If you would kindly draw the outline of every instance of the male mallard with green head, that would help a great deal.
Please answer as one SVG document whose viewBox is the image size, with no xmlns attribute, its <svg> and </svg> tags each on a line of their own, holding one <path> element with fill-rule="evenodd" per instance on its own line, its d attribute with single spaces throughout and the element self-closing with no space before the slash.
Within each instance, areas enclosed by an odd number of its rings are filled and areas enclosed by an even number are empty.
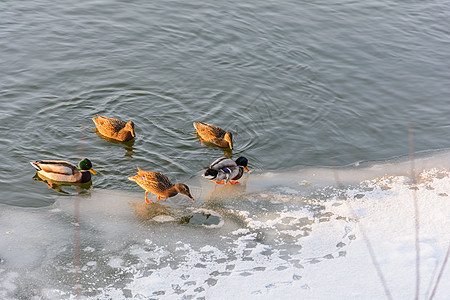
<svg viewBox="0 0 450 300">
<path fill-rule="evenodd" d="M 175 196 L 179 193 L 183 194 L 187 196 L 192 200 L 194 200 L 190 193 L 189 187 L 187 185 L 180 183 L 172 184 L 169 178 L 165 175 L 159 172 L 153 172 L 141 170 L 138 166 L 138 174 L 132 177 L 128 177 L 128 179 L 137 183 L 141 187 L 145 190 L 145 199 L 146 203 L 153 203 L 147 197 L 147 193 L 149 192 L 158 196 L 157 201 L 161 200 L 161 198 L 164 202 L 167 198 Z"/>
<path fill-rule="evenodd" d="M 99 133 L 109 138 L 119 141 L 123 142 L 128 141 L 132 139 L 136 136 L 134 127 L 134 123 L 131 121 L 125 122 L 117 119 L 101 116 L 97 114 L 97 118 L 94 117 L 93 120 Z"/>
<path fill-rule="evenodd" d="M 91 160 L 84 158 L 79 162 L 78 167 L 70 163 L 65 161 L 49 160 L 40 160 L 29 163 L 37 170 L 37 173 L 45 177 L 54 181 L 62 182 L 79 183 L 85 183 L 91 181 L 91 173 L 95 175 L 96 173 L 92 166 Z"/>
<path fill-rule="evenodd" d="M 248 172 L 249 170 L 247 166 L 249 161 L 244 157 L 240 157 L 234 161 L 231 159 L 226 157 L 222 157 L 215 160 L 209 167 L 202 176 L 209 180 L 216 182 L 218 184 L 228 183 L 233 184 L 239 184 L 238 180 L 242 177 L 244 170 Z"/>
<path fill-rule="evenodd" d="M 200 138 L 205 141 L 213 144 L 223 148 L 228 148 L 233 149 L 233 137 L 231 132 L 228 132 L 216 126 L 211 125 L 203 122 L 194 122 L 193 124 Z"/>
</svg>

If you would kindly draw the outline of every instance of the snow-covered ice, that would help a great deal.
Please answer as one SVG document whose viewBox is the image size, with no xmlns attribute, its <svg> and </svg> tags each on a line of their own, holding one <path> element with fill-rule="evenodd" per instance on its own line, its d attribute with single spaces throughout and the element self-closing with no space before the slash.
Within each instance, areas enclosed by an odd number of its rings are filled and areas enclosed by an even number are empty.
<svg viewBox="0 0 450 300">
<path fill-rule="evenodd" d="M 0 211 L 0 299 L 7 299 L 157 299 L 381 299 L 390 296 L 394 299 L 413 299 L 416 291 L 416 273 L 415 198 L 418 205 L 420 260 L 420 299 L 428 299 L 432 293 L 450 244 L 450 174 L 447 161 L 438 167 L 438 158 L 429 166 L 428 160 L 418 161 L 418 181 L 416 185 L 407 174 L 407 161 L 338 170 L 339 183 L 332 168 L 312 169 L 294 172 L 251 175 L 243 186 L 214 188 L 206 181 L 191 182 L 197 192 L 195 205 L 176 205 L 179 198 L 151 207 L 143 205 L 143 193 L 96 190 L 87 195 L 60 198 L 52 207 L 36 209 L 21 208 L 2 205 Z M 444 270 L 433 299 L 450 299 L 450 266 Z"/>
</svg>

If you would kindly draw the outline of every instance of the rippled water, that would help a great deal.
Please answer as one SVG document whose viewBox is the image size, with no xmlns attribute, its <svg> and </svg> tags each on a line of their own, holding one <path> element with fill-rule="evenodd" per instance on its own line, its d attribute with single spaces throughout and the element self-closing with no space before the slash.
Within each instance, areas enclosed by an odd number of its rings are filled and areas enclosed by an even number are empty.
<svg viewBox="0 0 450 300">
<path fill-rule="evenodd" d="M 95 299 L 154 298 L 219 298 L 232 292 L 236 298 L 322 298 L 348 298 L 350 289 L 355 297 L 382 298 L 385 294 L 365 244 L 371 242 L 394 299 L 414 297 L 414 214 L 411 202 L 413 190 L 421 208 L 422 272 L 420 298 L 426 298 L 447 250 L 448 207 L 450 82 L 450 3 L 446 1 L 157 1 L 24 1 L 0 1 L 0 299 L 73 299 L 79 296 Z M 51 189 L 37 179 L 29 161 L 40 159 L 62 159 L 77 163 L 83 156 L 91 159 L 98 174 L 88 186 L 64 186 Z M 162 171 L 176 182 L 188 182 L 196 202 L 179 195 L 159 205 L 144 205 L 144 190 L 126 178 L 135 174 L 137 165 L 146 170 Z M 248 157 L 251 171 L 240 186 L 216 186 L 200 177 L 204 167 L 223 154 Z M 135 121 L 137 137 L 132 143 L 112 143 L 97 135 L 91 118 L 98 114 Z M 232 153 L 200 144 L 191 122 L 204 121 L 232 131 L 236 142 Z M 416 160 L 409 161 L 410 123 Z M 412 187 L 411 161 L 415 163 L 419 184 Z M 436 298 L 449 292 L 442 283 Z M 361 231 L 366 225 L 368 239 Z"/>
<path fill-rule="evenodd" d="M 300 2 L 296 1 L 243 2 L 173 1 L 93 1 L 55 3 L 51 1 L 1 1 L 0 6 L 0 57 L 1 145 L 0 168 L 1 202 L 21 206 L 43 206 L 53 203 L 56 193 L 33 181 L 34 170 L 27 161 L 56 158 L 77 162 L 82 156 L 91 158 L 99 175 L 94 178 L 92 189 L 140 189 L 127 179 L 139 165 L 142 169 L 163 171 L 176 181 L 184 181 L 201 173 L 202 168 L 223 154 L 222 149 L 203 147 L 194 134 L 193 121 L 202 120 L 233 131 L 235 136 L 233 156 L 246 155 L 253 171 L 284 170 L 298 166 L 345 165 L 360 161 L 382 160 L 408 154 L 408 123 L 412 121 L 415 151 L 448 148 L 450 81 L 449 23 L 449 2 L 373 1 Z M 136 122 L 137 139 L 131 144 L 110 143 L 96 136 L 91 119 L 96 113 Z"/>
</svg>

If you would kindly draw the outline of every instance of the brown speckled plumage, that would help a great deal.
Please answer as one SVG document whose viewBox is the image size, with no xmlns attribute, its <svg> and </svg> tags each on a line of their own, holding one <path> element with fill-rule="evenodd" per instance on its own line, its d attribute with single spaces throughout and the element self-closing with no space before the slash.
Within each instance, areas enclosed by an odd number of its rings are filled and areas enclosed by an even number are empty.
<svg viewBox="0 0 450 300">
<path fill-rule="evenodd" d="M 183 194 L 194 200 L 191 195 L 188 186 L 180 183 L 172 184 L 169 178 L 165 175 L 159 172 L 153 172 L 141 170 L 138 166 L 138 174 L 132 177 L 128 177 L 128 179 L 137 183 L 141 187 L 145 190 L 145 198 L 147 203 L 152 202 L 147 199 L 147 191 L 158 196 L 157 201 L 161 199 L 165 200 L 169 197 L 175 196 L 179 193 Z"/>
<path fill-rule="evenodd" d="M 109 138 L 120 141 L 127 141 L 132 139 L 135 137 L 134 124 L 132 121 L 125 122 L 117 119 L 101 116 L 97 114 L 97 118 L 94 117 L 93 120 L 100 134 Z"/>
<path fill-rule="evenodd" d="M 213 144 L 223 148 L 228 148 L 233 149 L 233 138 L 231 132 L 228 132 L 216 126 L 212 125 L 202 122 L 194 122 L 193 124 L 200 138 L 205 141 Z"/>
</svg>

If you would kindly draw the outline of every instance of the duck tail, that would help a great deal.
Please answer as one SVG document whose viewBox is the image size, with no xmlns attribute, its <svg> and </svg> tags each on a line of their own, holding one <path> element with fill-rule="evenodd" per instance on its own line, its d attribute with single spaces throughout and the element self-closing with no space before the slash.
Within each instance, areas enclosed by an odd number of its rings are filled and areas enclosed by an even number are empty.
<svg viewBox="0 0 450 300">
<path fill-rule="evenodd" d="M 217 177 L 218 173 L 218 171 L 213 169 L 208 168 L 204 173 L 205 174 L 202 174 L 203 177 L 209 180 L 213 180 Z"/>
<path fill-rule="evenodd" d="M 129 180 L 136 182 L 136 178 L 135 177 L 139 175 L 136 175 L 132 177 L 128 177 Z"/>
<path fill-rule="evenodd" d="M 33 161 L 29 163 L 38 171 L 42 170 L 41 169 L 36 160 L 34 163 Z"/>
</svg>

